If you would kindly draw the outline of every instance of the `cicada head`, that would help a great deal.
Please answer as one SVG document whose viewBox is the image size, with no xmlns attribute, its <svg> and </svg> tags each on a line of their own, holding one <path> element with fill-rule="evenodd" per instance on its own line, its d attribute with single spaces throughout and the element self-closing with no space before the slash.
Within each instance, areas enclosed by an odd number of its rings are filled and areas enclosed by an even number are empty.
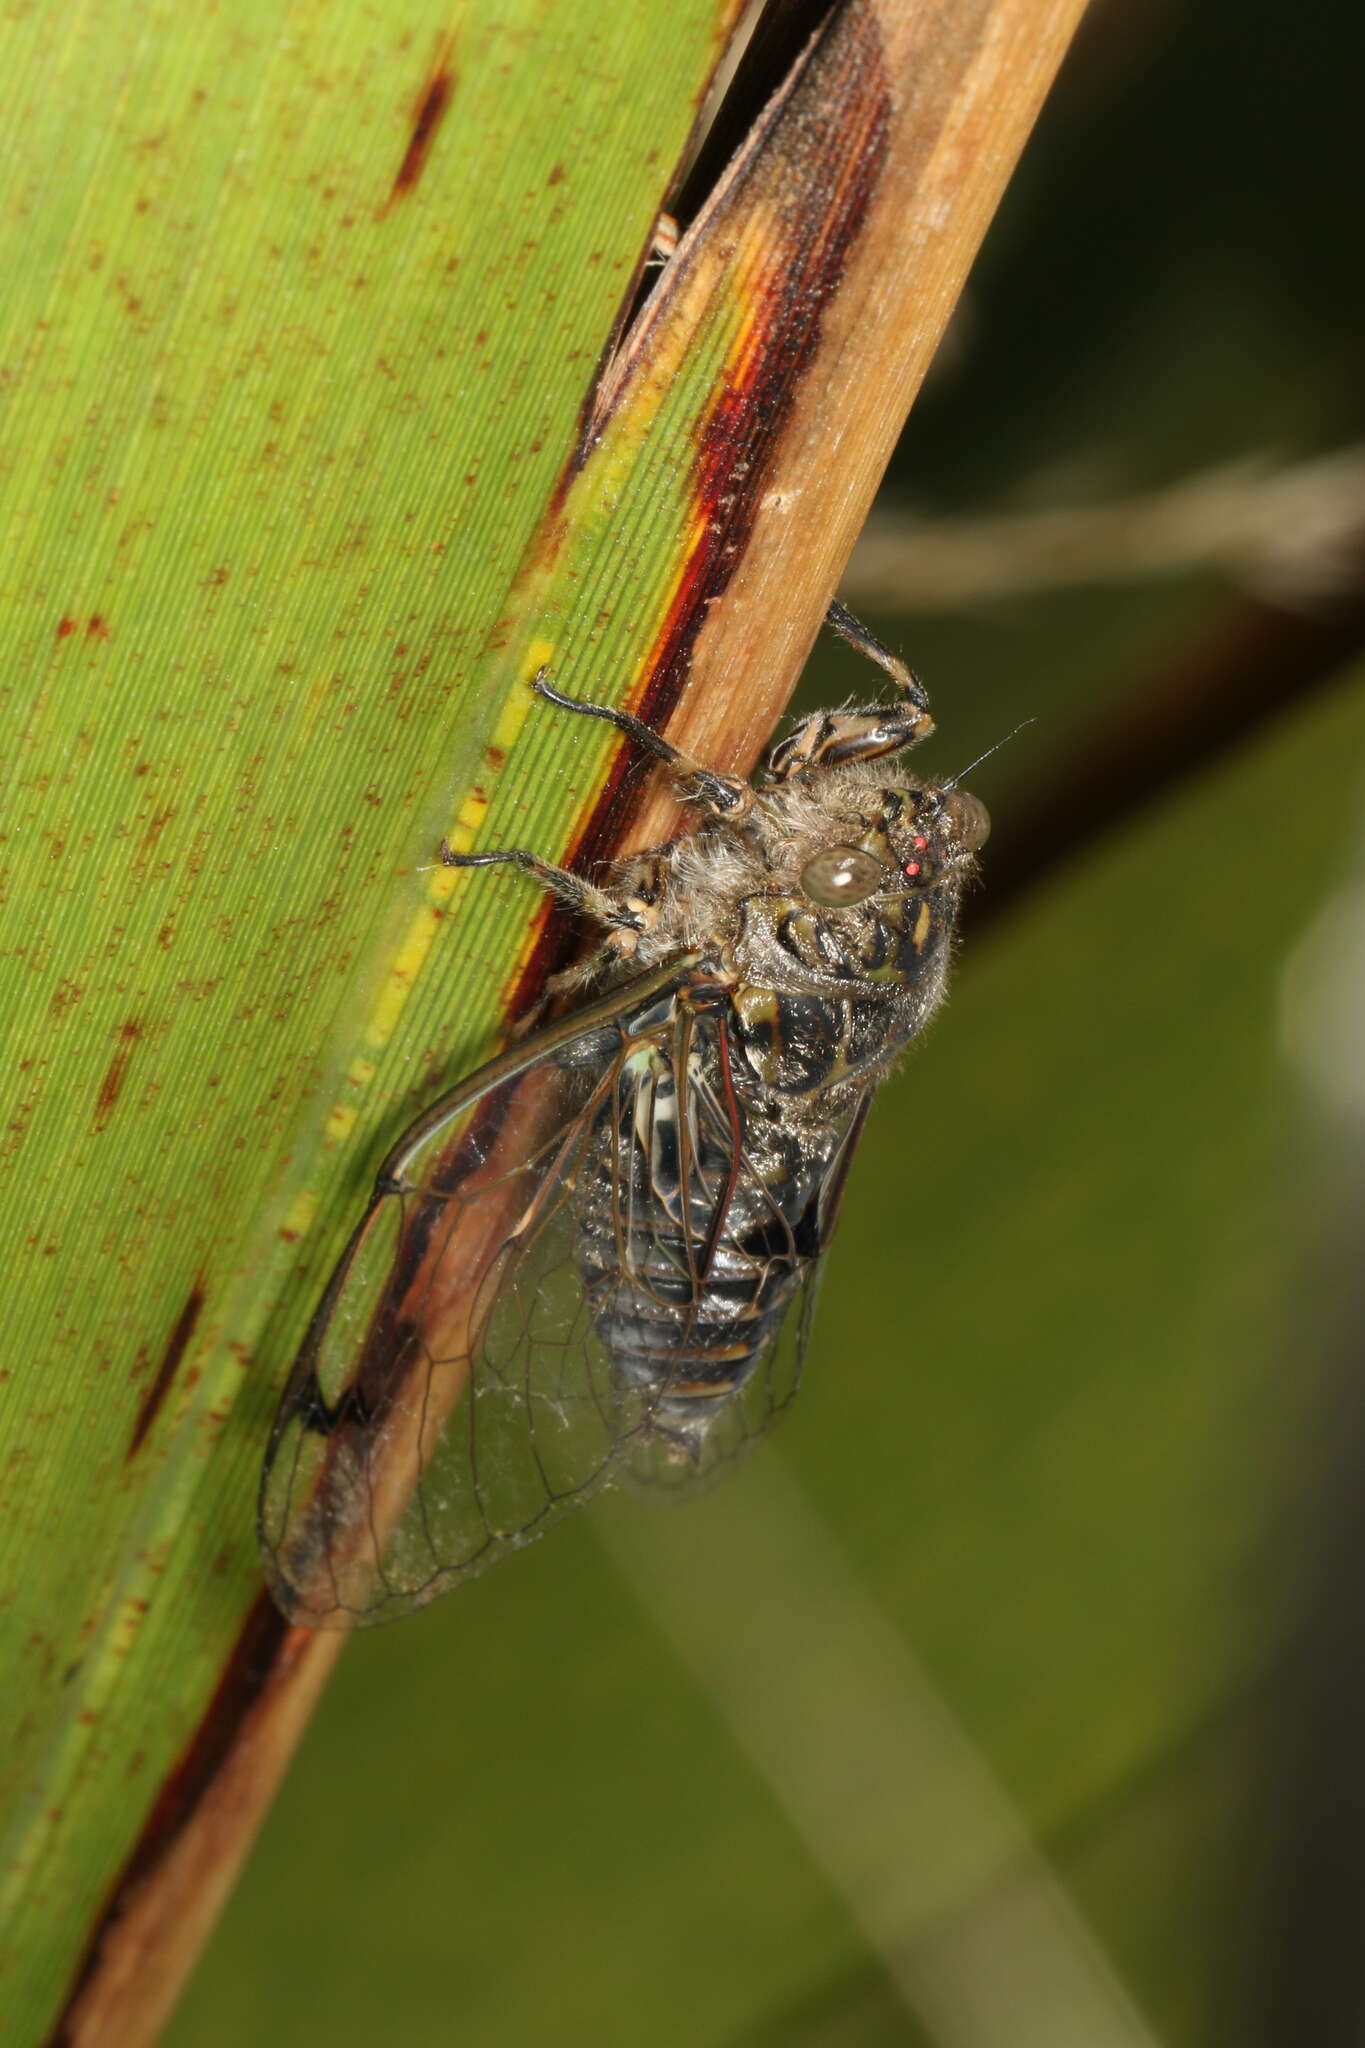
<svg viewBox="0 0 1365 2048">
<path fill-rule="evenodd" d="M 990 829 L 984 806 L 964 791 L 930 785 L 885 786 L 866 766 L 824 770 L 797 785 L 766 792 L 749 832 L 762 857 L 732 912 L 730 934 L 734 964 L 744 984 L 788 994 L 861 1000 L 892 994 L 905 981 L 925 979 L 952 939 L 962 887 L 975 869 L 975 853 Z"/>
<path fill-rule="evenodd" d="M 949 786 L 918 785 L 873 791 L 855 819 L 861 830 L 819 847 L 802 864 L 799 879 L 801 892 L 812 904 L 831 912 L 854 908 L 908 889 L 915 893 L 948 881 L 960 883 L 971 869 L 972 857 L 987 840 L 990 827 L 985 805 L 968 793 Z"/>
</svg>

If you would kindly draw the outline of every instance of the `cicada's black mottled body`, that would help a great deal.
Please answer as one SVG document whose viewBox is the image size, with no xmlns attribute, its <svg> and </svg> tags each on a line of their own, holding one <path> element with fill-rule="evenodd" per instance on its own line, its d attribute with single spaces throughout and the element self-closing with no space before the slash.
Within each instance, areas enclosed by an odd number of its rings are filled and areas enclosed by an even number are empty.
<svg viewBox="0 0 1365 2048">
<path fill-rule="evenodd" d="M 834 1226 L 850 1157 L 873 1090 L 942 998 L 961 892 L 988 829 L 984 808 L 954 785 L 925 785 L 885 764 L 932 728 L 916 679 L 838 607 L 830 620 L 897 680 L 893 705 L 813 715 L 771 750 L 762 788 L 699 767 L 628 716 L 566 698 L 540 675 L 537 692 L 565 709 L 609 719 L 663 760 L 705 816 L 698 831 L 622 865 L 605 886 L 586 882 L 520 851 L 442 857 L 456 866 L 513 862 L 607 930 L 598 952 L 556 984 L 587 999 L 482 1069 L 426 1113 L 384 1163 L 372 1200 L 317 1311 L 281 1403 L 262 1484 L 261 1539 L 275 1596 L 297 1621 L 377 1620 L 424 1601 L 539 1533 L 569 1507 L 621 1478 L 686 1490 L 759 1434 L 795 1392 L 817 1266 Z"/>
</svg>

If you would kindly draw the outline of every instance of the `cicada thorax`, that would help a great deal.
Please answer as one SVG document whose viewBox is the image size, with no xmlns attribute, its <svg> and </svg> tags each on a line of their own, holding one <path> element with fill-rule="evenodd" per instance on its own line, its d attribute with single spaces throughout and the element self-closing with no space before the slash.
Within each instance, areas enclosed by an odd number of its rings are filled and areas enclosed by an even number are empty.
<svg viewBox="0 0 1365 2048">
<path fill-rule="evenodd" d="M 745 977 L 734 993 L 733 1006 L 745 1063 L 759 1085 L 784 1102 L 794 1116 L 808 1120 L 846 1089 L 874 1086 L 897 1055 L 925 1024 L 941 1000 L 956 921 L 959 887 L 955 876 L 912 893 L 896 893 L 834 915 L 795 898 L 758 897 L 741 906 L 737 952 Z"/>
<path fill-rule="evenodd" d="M 877 928 L 875 947 L 835 965 L 832 946 L 821 944 L 817 972 L 798 982 L 793 976 L 746 980 L 735 990 L 734 1007 L 745 1062 L 757 1082 L 802 1118 L 819 1112 L 818 1097 L 843 1086 L 869 1085 L 913 1034 L 936 999 L 944 968 L 937 956 L 907 973 L 902 960 L 910 935 L 896 930 L 896 913 Z M 791 948 L 829 936 L 812 929 L 823 922 L 806 911 L 777 919 L 771 935 L 778 945 Z"/>
</svg>

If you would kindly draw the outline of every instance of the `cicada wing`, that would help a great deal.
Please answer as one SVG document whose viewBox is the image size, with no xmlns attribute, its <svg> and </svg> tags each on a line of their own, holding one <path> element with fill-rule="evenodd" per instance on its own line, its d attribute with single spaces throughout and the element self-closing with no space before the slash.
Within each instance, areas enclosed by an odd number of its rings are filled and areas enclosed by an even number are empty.
<svg viewBox="0 0 1365 2048">
<path fill-rule="evenodd" d="M 274 1596 L 291 1619 L 315 1626 L 384 1620 L 428 1600 L 531 1538 L 602 1485 L 642 1425 L 649 1396 L 615 1375 L 593 1328 L 577 1262 L 579 1187 L 602 1107 L 651 1018 L 669 1015 L 671 993 L 692 963 L 688 958 L 621 988 L 485 1068 L 421 1119 L 384 1165 L 374 1196 L 323 1297 L 283 1395 L 267 1456 L 260 1506 L 261 1545 Z"/>
</svg>

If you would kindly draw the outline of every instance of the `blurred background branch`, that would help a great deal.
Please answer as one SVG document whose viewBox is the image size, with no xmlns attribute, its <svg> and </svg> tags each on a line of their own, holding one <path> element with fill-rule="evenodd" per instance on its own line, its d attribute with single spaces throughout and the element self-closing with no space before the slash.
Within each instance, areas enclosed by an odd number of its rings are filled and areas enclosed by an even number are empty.
<svg viewBox="0 0 1365 2048">
<path fill-rule="evenodd" d="M 1365 532 L 1365 447 L 1354 445 L 1301 463 L 1276 465 L 1269 454 L 1249 455 L 1133 496 L 942 520 L 904 510 L 875 512 L 859 540 L 841 585 L 849 603 L 893 611 L 968 609 L 996 601 L 1088 585 L 1112 585 L 1203 571 L 1215 572 L 1240 588 L 1289 606 L 1324 606 L 1358 574 L 1360 545 Z M 1058 478 L 1042 476 L 1023 483 L 1019 496 L 1051 501 L 1059 495 Z"/>
</svg>

